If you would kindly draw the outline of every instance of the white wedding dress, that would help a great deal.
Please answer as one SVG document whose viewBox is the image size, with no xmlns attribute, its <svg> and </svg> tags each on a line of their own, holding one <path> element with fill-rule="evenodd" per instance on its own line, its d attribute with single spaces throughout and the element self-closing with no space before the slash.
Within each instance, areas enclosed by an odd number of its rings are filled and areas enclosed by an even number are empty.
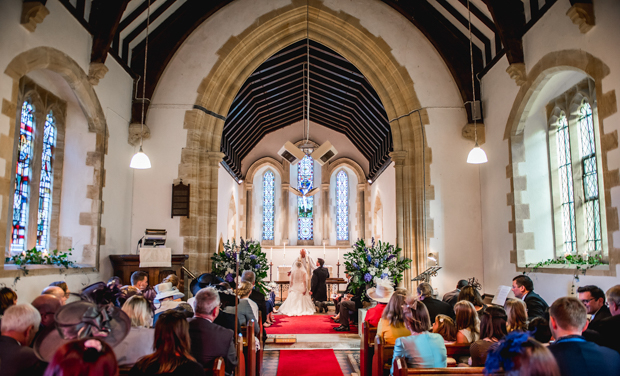
<svg viewBox="0 0 620 376">
<path fill-rule="evenodd" d="M 308 291 L 307 284 L 307 272 L 301 267 L 294 266 L 290 276 L 290 282 L 287 299 L 285 301 L 280 307 L 278 311 L 281 314 L 289 316 L 294 316 L 313 315 L 315 312 L 315 306 Z"/>
</svg>

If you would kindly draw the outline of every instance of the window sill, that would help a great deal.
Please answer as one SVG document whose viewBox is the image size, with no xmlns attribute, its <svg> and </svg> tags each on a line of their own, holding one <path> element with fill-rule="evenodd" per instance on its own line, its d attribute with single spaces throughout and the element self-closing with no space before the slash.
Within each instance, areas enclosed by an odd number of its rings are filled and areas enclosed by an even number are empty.
<svg viewBox="0 0 620 376">
<path fill-rule="evenodd" d="M 583 275 L 584 270 L 586 275 L 597 276 L 615 276 L 615 267 L 613 268 L 608 264 L 598 265 L 588 269 L 584 268 L 588 265 L 564 264 L 553 264 L 539 267 L 534 270 L 531 267 L 517 266 L 517 272 L 537 273 L 562 274 L 573 275 L 576 273 Z M 581 267 L 578 271 L 577 267 Z"/>
<path fill-rule="evenodd" d="M 76 267 L 70 268 L 66 268 L 55 265 L 27 265 L 28 274 L 24 275 L 20 267 L 20 266 L 12 264 L 5 264 L 1 270 L 0 268 L 0 278 L 21 277 L 39 276 L 44 275 L 61 274 L 95 273 L 98 271 L 95 265 L 81 264 L 77 264 Z"/>
</svg>

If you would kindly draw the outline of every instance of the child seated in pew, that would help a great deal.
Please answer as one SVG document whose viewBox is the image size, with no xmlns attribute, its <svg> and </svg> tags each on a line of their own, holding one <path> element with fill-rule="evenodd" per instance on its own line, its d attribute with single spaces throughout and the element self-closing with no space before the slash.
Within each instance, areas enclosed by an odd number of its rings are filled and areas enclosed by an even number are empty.
<svg viewBox="0 0 620 376">
<path fill-rule="evenodd" d="M 469 365 L 479 367 L 484 366 L 489 349 L 500 341 L 508 334 L 506 326 L 507 315 L 503 308 L 496 306 L 489 306 L 482 314 L 480 329 L 480 335 L 481 339 L 472 343 L 470 347 L 470 354 Z"/>
<path fill-rule="evenodd" d="M 403 308 L 404 323 L 407 329 L 411 332 L 411 336 L 401 337 L 396 339 L 393 358 L 402 357 L 406 359 L 409 368 L 438 368 L 447 366 L 447 352 L 443 338 L 438 334 L 428 332 L 431 328 L 430 320 L 428 311 L 425 305 L 421 301 L 414 300 Z M 393 365 L 390 372 L 392 376 L 395 369 Z"/>
<path fill-rule="evenodd" d="M 406 297 L 404 292 L 398 291 L 392 295 L 379 321 L 377 329 L 377 335 L 383 338 L 385 344 L 390 345 L 394 345 L 397 338 L 410 335 L 411 333 L 405 325 L 403 314 L 403 307 L 406 303 Z"/>
<path fill-rule="evenodd" d="M 448 315 L 438 314 L 436 318 L 432 328 L 432 332 L 439 334 L 443 337 L 445 344 L 451 344 L 456 341 L 457 329 L 454 321 Z"/>
</svg>

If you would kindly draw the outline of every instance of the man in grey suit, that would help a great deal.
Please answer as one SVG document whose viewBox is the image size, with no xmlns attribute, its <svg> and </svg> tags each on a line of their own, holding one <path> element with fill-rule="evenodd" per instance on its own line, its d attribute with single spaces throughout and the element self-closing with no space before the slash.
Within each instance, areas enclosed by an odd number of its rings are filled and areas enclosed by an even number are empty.
<svg viewBox="0 0 620 376">
<path fill-rule="evenodd" d="M 223 357 L 225 361 L 226 374 L 231 376 L 238 361 L 235 348 L 235 336 L 232 330 L 223 327 L 213 323 L 219 312 L 220 301 L 219 294 L 216 289 L 209 287 L 199 291 L 196 296 L 195 305 L 195 317 L 189 321 L 189 332 L 191 340 L 191 351 L 197 362 L 206 368 L 212 368 L 214 360 L 219 357 Z"/>
</svg>

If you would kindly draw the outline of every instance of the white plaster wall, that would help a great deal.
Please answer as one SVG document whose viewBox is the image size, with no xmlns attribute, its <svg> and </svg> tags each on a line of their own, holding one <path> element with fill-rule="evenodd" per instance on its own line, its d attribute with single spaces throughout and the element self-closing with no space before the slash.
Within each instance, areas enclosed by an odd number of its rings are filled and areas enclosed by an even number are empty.
<svg viewBox="0 0 620 376">
<path fill-rule="evenodd" d="M 370 196 L 372 219 L 373 226 L 371 231 L 374 231 L 375 220 L 374 215 L 377 194 L 380 198 L 383 209 L 382 210 L 383 215 L 382 226 L 383 230 L 381 236 L 381 240 L 392 244 L 396 244 L 396 200 L 395 177 L 395 172 L 394 163 L 392 162 L 384 171 L 371 185 L 371 192 Z"/>
<path fill-rule="evenodd" d="M 110 56 L 105 63 L 110 70 L 95 89 L 107 121 L 109 141 L 108 154 L 105 159 L 106 185 L 103 190 L 104 210 L 102 217 L 102 226 L 107 229 L 105 245 L 100 246 L 100 272 L 64 275 L 30 276 L 21 278 L 15 285 L 13 278 L 0 278 L 0 282 L 15 288 L 19 296 L 19 302 L 30 302 L 50 282 L 65 279 L 71 291 L 78 291 L 88 284 L 101 280 L 107 280 L 112 274 L 108 254 L 128 253 L 130 246 L 130 228 L 132 171 L 127 167 L 133 153 L 127 142 L 127 128 L 131 102 L 132 79 Z M 66 84 L 59 81 L 60 77 L 54 73 L 32 72 L 29 76 L 48 89 L 68 101 L 67 144 L 65 151 L 61 221 L 61 234 L 71 233 L 76 250 L 77 260 L 81 259 L 82 245 L 90 243 L 90 228 L 78 225 L 79 211 L 90 212 L 92 200 L 86 199 L 85 186 L 88 181 L 92 185 L 92 167 L 85 167 L 86 151 L 94 150 L 95 134 L 82 131 L 87 128 L 83 115 Z M 46 6 L 51 12 L 32 34 L 19 25 L 22 6 L 21 0 L 6 0 L 0 2 L 0 32 L 3 36 L 0 40 L 0 70 L 4 71 L 12 59 L 21 53 L 38 46 L 52 47 L 70 56 L 87 73 L 89 64 L 91 36 L 57 0 L 48 0 Z M 4 74 L 0 74 L 0 97 L 12 101 L 12 79 Z M 7 134 L 9 127 L 13 125 L 5 115 L 0 114 L 0 133 Z M 7 215 L 8 208 L 1 207 L 0 215 Z M 0 162 L 0 174 L 4 173 L 5 163 Z"/>
<path fill-rule="evenodd" d="M 486 143 L 484 147 L 490 160 L 481 170 L 481 178 L 483 233 L 485 291 L 493 293 L 500 284 L 509 285 L 513 276 L 517 274 L 515 265 L 510 263 L 510 251 L 513 247 L 512 235 L 508 231 L 508 222 L 512 219 L 510 207 L 506 205 L 506 196 L 510 191 L 510 181 L 506 177 L 506 167 L 509 163 L 508 140 L 504 140 L 504 131 L 518 88 L 505 72 L 509 64 L 503 57 L 483 78 L 483 99 L 485 106 Z M 600 59 L 610 68 L 611 72 L 602 82 L 604 93 L 614 90 L 620 94 L 620 71 L 617 63 L 620 59 L 620 51 L 617 47 L 615 36 L 620 35 L 620 25 L 617 21 L 620 14 L 620 3 L 615 1 L 605 1 L 595 2 L 596 26 L 585 35 L 581 33 L 565 14 L 570 7 L 569 0 L 559 0 L 523 38 L 526 67 L 528 72 L 533 65 L 549 52 L 563 50 L 583 50 Z M 570 292 L 572 276 L 540 273 L 530 273 L 536 289 L 549 303 Z M 606 277 L 582 276 L 576 285 L 596 284 L 604 290 L 618 283 L 618 277 Z M 604 132 L 609 133 L 620 128 L 620 114 L 616 113 L 604 120 Z M 608 153 L 608 169 L 612 170 L 620 167 L 620 151 L 616 149 Z M 620 190 L 614 187 L 611 191 L 612 206 L 620 205 Z M 616 231 L 613 235 L 613 247 L 620 248 L 620 232 Z M 620 266 L 615 266 L 616 276 L 620 271 Z"/>
<path fill-rule="evenodd" d="M 230 239 L 232 243 L 232 234 L 229 233 L 229 225 L 228 221 L 229 217 L 229 207 L 231 199 L 231 195 L 234 198 L 236 213 L 234 221 L 236 226 L 236 243 L 239 244 L 239 237 L 240 233 L 239 218 L 240 210 L 245 210 L 239 206 L 239 185 L 224 168 L 220 164 L 218 171 L 218 205 L 217 214 L 218 218 L 217 225 L 217 233 L 218 245 L 221 238 L 225 244 Z M 178 241 L 183 241 L 180 237 Z"/>
<path fill-rule="evenodd" d="M 282 190 L 281 186 L 282 182 L 282 178 L 276 170 L 268 166 L 263 166 L 257 170 L 254 176 L 252 194 L 253 214 L 252 223 L 247 224 L 251 230 L 251 239 L 261 241 L 263 233 L 263 202 L 264 195 L 263 184 L 265 171 L 269 170 L 274 173 L 274 245 L 280 245 L 282 240 L 283 221 Z M 291 195 L 287 191 L 286 195 Z"/>
<path fill-rule="evenodd" d="M 336 194 L 336 176 L 341 170 L 345 170 L 348 177 L 348 208 L 349 215 L 348 219 L 349 223 L 349 242 L 353 244 L 359 239 L 360 230 L 358 226 L 358 212 L 357 208 L 358 192 L 358 188 L 357 186 L 359 182 L 356 174 L 352 169 L 343 166 L 334 170 L 330 177 L 329 184 L 329 207 L 328 212 L 329 230 L 329 245 L 335 246 L 337 243 L 336 223 L 337 213 L 337 209 L 336 205 L 337 201 Z"/>
</svg>

